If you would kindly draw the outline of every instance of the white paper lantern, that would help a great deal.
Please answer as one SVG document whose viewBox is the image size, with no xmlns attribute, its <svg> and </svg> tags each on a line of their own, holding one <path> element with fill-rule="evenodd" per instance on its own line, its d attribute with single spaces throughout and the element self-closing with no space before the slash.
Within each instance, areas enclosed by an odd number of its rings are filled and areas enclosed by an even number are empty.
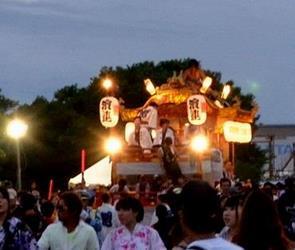
<svg viewBox="0 0 295 250">
<path fill-rule="evenodd" d="M 119 107 L 120 105 L 118 100 L 114 97 L 109 97 L 109 96 L 101 99 L 99 107 L 100 107 L 100 118 L 101 124 L 105 127 L 114 127 L 118 123 L 119 117 Z"/>
<path fill-rule="evenodd" d="M 190 96 L 187 100 L 187 108 L 188 120 L 191 124 L 195 125 L 199 125 L 204 124 L 207 118 L 206 105 L 207 105 L 204 96 L 200 95 L 192 95 L 194 96 Z"/>
</svg>

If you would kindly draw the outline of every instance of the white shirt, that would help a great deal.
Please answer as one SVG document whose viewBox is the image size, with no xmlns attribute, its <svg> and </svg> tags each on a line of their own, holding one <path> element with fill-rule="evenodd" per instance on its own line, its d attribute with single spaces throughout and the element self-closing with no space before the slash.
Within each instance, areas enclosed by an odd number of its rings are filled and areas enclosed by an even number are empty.
<svg viewBox="0 0 295 250">
<path fill-rule="evenodd" d="M 142 110 L 139 114 L 140 117 L 144 127 L 145 125 L 148 128 L 156 129 L 157 127 L 158 116 L 158 112 L 156 108 L 152 106 L 148 106 Z"/>
<path fill-rule="evenodd" d="M 137 223 L 132 234 L 125 226 L 121 226 L 111 232 L 106 238 L 102 246 L 102 250 L 167 250 L 163 243 L 157 231 L 152 228 L 148 226 Z"/>
<path fill-rule="evenodd" d="M 106 203 L 103 203 L 101 207 L 97 209 L 97 215 L 101 218 L 102 224 L 102 241 L 104 241 L 104 240 L 108 234 L 109 233 L 114 229 L 118 227 L 120 224 L 117 213 L 116 209 L 110 204 Z"/>
<path fill-rule="evenodd" d="M 128 145 L 131 146 L 139 146 L 143 149 L 151 149 L 153 145 L 150 133 L 149 132 L 147 129 L 147 128 L 141 126 L 139 132 L 139 145 L 135 138 L 135 131 L 130 134 L 128 141 Z"/>
<path fill-rule="evenodd" d="M 49 225 L 43 233 L 41 237 L 38 242 L 39 249 L 42 250 L 83 250 L 99 250 L 99 245 L 97 237 L 95 232 L 93 228 L 81 220 L 78 225 L 74 231 L 68 234 L 66 227 L 63 226 L 62 222 L 59 222 Z"/>
<path fill-rule="evenodd" d="M 189 244 L 187 248 L 188 249 L 193 246 L 197 246 L 203 248 L 207 250 L 242 250 L 244 249 L 234 244 L 219 237 L 215 237 L 215 238 L 206 239 L 202 240 L 197 240 Z"/>
<path fill-rule="evenodd" d="M 161 128 L 156 131 L 156 136 L 154 140 L 153 145 L 161 145 L 167 137 L 170 137 L 172 140 L 173 146 L 175 142 L 175 140 L 174 131 L 170 128 L 168 126 L 165 136 L 165 138 L 163 138 L 162 139 L 163 133 L 163 129 Z"/>
</svg>

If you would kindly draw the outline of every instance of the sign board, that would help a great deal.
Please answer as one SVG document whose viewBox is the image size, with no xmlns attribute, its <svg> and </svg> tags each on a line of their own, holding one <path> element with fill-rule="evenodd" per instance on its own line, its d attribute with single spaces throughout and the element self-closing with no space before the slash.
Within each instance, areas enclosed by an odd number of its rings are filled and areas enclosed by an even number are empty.
<svg viewBox="0 0 295 250">
<path fill-rule="evenodd" d="M 228 121 L 224 123 L 223 128 L 224 136 L 226 141 L 231 142 L 247 143 L 251 141 L 252 137 L 252 133 L 251 126 L 249 123 L 245 123 L 230 121 Z"/>
</svg>

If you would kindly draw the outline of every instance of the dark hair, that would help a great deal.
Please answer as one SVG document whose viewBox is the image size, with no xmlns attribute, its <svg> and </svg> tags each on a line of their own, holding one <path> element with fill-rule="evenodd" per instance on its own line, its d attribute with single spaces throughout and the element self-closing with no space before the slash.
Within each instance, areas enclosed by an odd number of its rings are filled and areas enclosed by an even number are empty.
<svg viewBox="0 0 295 250">
<path fill-rule="evenodd" d="M 144 211 L 143 207 L 141 203 L 138 199 L 131 197 L 126 197 L 119 200 L 116 206 L 116 210 L 118 211 L 122 209 L 123 210 L 131 210 L 136 213 L 137 213 L 136 220 L 137 222 L 141 222 L 143 219 L 144 215 Z"/>
<path fill-rule="evenodd" d="M 0 187 L 0 192 L 3 196 L 3 198 L 7 200 L 8 204 L 8 210 L 7 212 L 9 216 L 10 213 L 10 203 L 9 194 L 6 188 L 2 187 Z"/>
<path fill-rule="evenodd" d="M 186 226 L 191 230 L 195 232 L 202 233 L 210 233 L 214 232 L 215 228 L 217 222 L 216 215 L 219 209 L 219 205 L 218 198 L 216 190 L 212 187 L 206 182 L 199 180 L 194 180 L 186 183 L 183 188 L 181 194 L 181 208 L 183 215 L 183 221 Z"/>
<path fill-rule="evenodd" d="M 162 205 L 158 205 L 155 210 L 156 215 L 159 219 L 159 220 L 167 218 L 168 214 L 168 208 L 167 210 L 166 206 Z"/>
<path fill-rule="evenodd" d="M 200 62 L 195 59 L 191 59 L 190 61 L 189 59 L 188 66 L 189 67 L 193 67 L 200 68 Z"/>
<path fill-rule="evenodd" d="M 37 201 L 35 197 L 30 193 L 24 191 L 19 194 L 20 207 L 25 211 L 32 209 L 34 209 L 36 207 L 36 203 Z"/>
<path fill-rule="evenodd" d="M 171 122 L 167 119 L 163 118 L 161 118 L 159 123 L 160 125 L 161 126 L 165 124 L 169 124 Z"/>
<path fill-rule="evenodd" d="M 164 144 L 168 145 L 169 146 L 173 144 L 172 138 L 170 137 L 166 137 L 164 140 Z"/>
<path fill-rule="evenodd" d="M 101 199 L 103 203 L 108 203 L 109 202 L 111 197 L 110 196 L 108 193 L 104 193 L 101 195 Z"/>
<path fill-rule="evenodd" d="M 65 205 L 68 207 L 68 211 L 74 215 L 75 217 L 73 218 L 77 219 L 81 217 L 80 216 L 82 209 L 82 202 L 78 195 L 76 193 L 72 192 L 65 192 L 61 195 L 60 199 L 64 201 Z"/>
<path fill-rule="evenodd" d="M 284 234 L 282 225 L 280 221 L 278 212 L 275 204 L 268 195 L 257 189 L 251 192 L 248 196 L 245 202 L 242 213 L 240 224 L 240 229 L 236 239 L 237 243 L 245 249 L 249 250 L 253 250 L 257 249 L 262 250 L 266 250 L 270 249 L 277 250 L 287 250 L 290 244 Z"/>
<path fill-rule="evenodd" d="M 230 179 L 226 178 L 221 178 L 220 181 L 220 185 L 221 185 L 226 182 L 228 182 L 231 186 L 231 182 Z"/>
<path fill-rule="evenodd" d="M 123 192 L 124 191 L 124 187 L 128 184 L 127 183 L 126 179 L 122 178 L 118 181 L 118 183 L 119 187 L 118 192 Z"/>
<path fill-rule="evenodd" d="M 41 204 L 41 212 L 44 217 L 51 217 L 53 213 L 55 208 L 53 203 L 49 201 L 45 201 L 45 202 Z"/>
</svg>

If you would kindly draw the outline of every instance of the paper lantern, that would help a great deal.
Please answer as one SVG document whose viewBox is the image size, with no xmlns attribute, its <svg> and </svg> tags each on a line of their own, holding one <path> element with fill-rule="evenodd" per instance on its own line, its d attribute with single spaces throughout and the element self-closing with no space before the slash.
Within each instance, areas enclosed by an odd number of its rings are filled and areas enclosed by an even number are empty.
<svg viewBox="0 0 295 250">
<path fill-rule="evenodd" d="M 112 97 L 105 97 L 101 99 L 100 104 L 100 120 L 103 126 L 106 127 L 114 127 L 118 123 L 119 117 L 119 102 L 116 98 Z"/>
<path fill-rule="evenodd" d="M 134 133 L 135 129 L 135 125 L 134 122 L 128 122 L 127 124 L 126 122 L 125 129 L 125 139 L 127 143 L 129 139 L 131 134 Z"/>
<path fill-rule="evenodd" d="M 200 90 L 201 93 L 206 93 L 206 92 L 211 85 L 212 83 L 212 78 L 211 78 L 207 76 L 204 80 L 203 80 L 201 89 Z"/>
<path fill-rule="evenodd" d="M 188 120 L 191 124 L 195 125 L 199 125 L 203 124 L 206 120 L 207 116 L 206 109 L 206 101 L 204 97 L 205 96 L 199 95 L 192 95 L 194 96 L 190 96 L 187 100 L 187 108 Z"/>
<path fill-rule="evenodd" d="M 230 121 L 228 121 L 224 123 L 223 128 L 224 136 L 226 141 L 231 142 L 247 143 L 251 141 L 252 137 L 251 125 L 249 123 L 245 123 Z"/>
<path fill-rule="evenodd" d="M 154 95 L 156 92 L 156 90 L 151 80 L 149 79 L 145 79 L 144 81 L 146 88 L 146 90 L 151 94 L 149 95 Z"/>
</svg>

